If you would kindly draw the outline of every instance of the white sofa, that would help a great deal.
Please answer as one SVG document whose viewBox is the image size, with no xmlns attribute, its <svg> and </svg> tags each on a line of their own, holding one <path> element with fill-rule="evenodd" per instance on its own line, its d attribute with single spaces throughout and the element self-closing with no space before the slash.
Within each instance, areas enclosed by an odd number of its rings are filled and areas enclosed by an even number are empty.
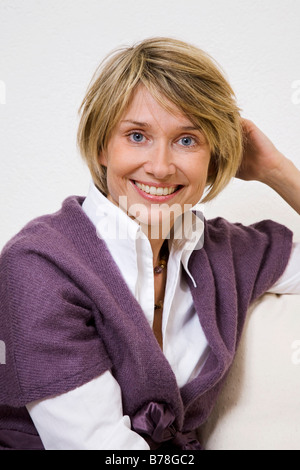
<svg viewBox="0 0 300 470">
<path fill-rule="evenodd" d="M 300 450 L 300 296 L 295 296 L 266 294 L 251 308 L 241 344 L 232 369 L 212 415 L 208 422 L 201 430 L 201 439 L 207 450 Z"/>
<path fill-rule="evenodd" d="M 200 430 L 201 438 L 207 450 L 300 450 L 300 295 L 280 295 L 266 294 L 251 307 L 240 346 L 235 361 L 216 406 L 207 424 Z M 244 202 L 235 194 L 241 188 L 233 187 L 221 198 L 205 208 L 205 217 L 224 216 L 232 221 L 239 221 L 246 224 L 265 218 L 270 218 L 282 222 L 294 231 L 294 240 L 300 242 L 300 217 L 275 195 L 260 186 L 254 186 L 258 189 L 256 200 L 246 212 Z M 266 199 L 261 198 L 262 193 L 266 195 Z"/>
</svg>

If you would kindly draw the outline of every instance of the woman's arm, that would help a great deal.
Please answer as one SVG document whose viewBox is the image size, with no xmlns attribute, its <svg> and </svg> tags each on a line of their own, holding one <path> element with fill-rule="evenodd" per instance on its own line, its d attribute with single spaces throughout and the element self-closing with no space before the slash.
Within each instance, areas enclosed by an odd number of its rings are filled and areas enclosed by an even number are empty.
<svg viewBox="0 0 300 470">
<path fill-rule="evenodd" d="M 287 267 L 284 273 L 280 279 L 268 291 L 269 293 L 278 294 L 293 294 L 300 295 L 300 272 L 299 268 L 300 264 L 300 243 L 294 243 L 293 246 L 291 256 Z"/>
<path fill-rule="evenodd" d="M 46 450 L 150 450 L 147 442 L 138 434 L 131 430 L 131 424 L 128 416 L 123 416 L 121 392 L 119 385 L 110 372 L 108 371 L 84 385 L 64 394 L 29 404 L 27 408 Z"/>
<path fill-rule="evenodd" d="M 268 185 L 274 190 L 296 211 L 300 214 L 300 172 L 294 164 L 280 152 L 262 131 L 251 121 L 243 119 L 244 137 L 244 147 L 243 160 L 240 169 L 236 176 L 245 180 L 256 180 Z"/>
</svg>

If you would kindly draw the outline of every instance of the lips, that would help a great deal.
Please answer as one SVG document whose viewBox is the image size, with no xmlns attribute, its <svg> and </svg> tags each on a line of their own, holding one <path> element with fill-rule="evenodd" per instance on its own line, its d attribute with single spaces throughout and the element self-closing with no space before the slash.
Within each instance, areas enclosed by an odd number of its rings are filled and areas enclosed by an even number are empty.
<svg viewBox="0 0 300 470">
<path fill-rule="evenodd" d="M 155 196 L 167 196 L 172 194 L 179 189 L 179 186 L 168 186 L 170 187 L 162 186 L 154 186 L 150 184 L 149 185 L 141 183 L 134 181 L 134 184 L 142 191 L 148 194 Z"/>
</svg>

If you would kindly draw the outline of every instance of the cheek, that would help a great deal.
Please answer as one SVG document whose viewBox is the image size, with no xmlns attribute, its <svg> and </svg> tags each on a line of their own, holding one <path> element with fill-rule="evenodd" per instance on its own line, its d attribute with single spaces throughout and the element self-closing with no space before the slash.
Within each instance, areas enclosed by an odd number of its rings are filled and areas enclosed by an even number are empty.
<svg viewBox="0 0 300 470">
<path fill-rule="evenodd" d="M 118 153 L 109 153 L 107 159 L 107 178 L 114 180 L 119 178 L 126 173 L 126 161 L 125 159 L 118 156 Z"/>
<path fill-rule="evenodd" d="M 131 166 L 127 162 L 126 158 L 108 158 L 107 173 L 107 184 L 108 190 L 110 194 L 114 200 L 118 200 L 119 196 L 127 194 L 130 184 L 129 179 L 131 170 Z"/>
<path fill-rule="evenodd" d="M 113 190 L 116 192 L 120 192 L 128 188 L 130 176 L 131 175 L 130 170 L 126 164 L 126 166 L 119 164 L 121 165 L 112 165 L 107 167 L 107 181 L 108 187 L 111 191 Z"/>
<path fill-rule="evenodd" d="M 112 178 L 117 178 L 124 177 L 129 174 L 134 168 L 134 164 L 135 160 L 134 155 L 127 150 L 123 145 L 115 145 L 108 146 L 107 159 L 107 170 Z"/>
<path fill-rule="evenodd" d="M 209 164 L 203 163 L 203 161 L 201 161 L 196 164 L 191 166 L 189 169 L 189 175 L 190 181 L 192 185 L 199 186 L 199 188 L 205 185 L 208 175 L 208 170 Z"/>
<path fill-rule="evenodd" d="M 191 168 L 190 167 L 189 176 L 190 186 L 192 190 L 194 202 L 197 203 L 202 196 L 205 190 L 205 188 L 207 184 L 208 172 L 208 168 L 209 164 L 205 161 L 205 163 L 202 162 L 195 165 Z"/>
</svg>

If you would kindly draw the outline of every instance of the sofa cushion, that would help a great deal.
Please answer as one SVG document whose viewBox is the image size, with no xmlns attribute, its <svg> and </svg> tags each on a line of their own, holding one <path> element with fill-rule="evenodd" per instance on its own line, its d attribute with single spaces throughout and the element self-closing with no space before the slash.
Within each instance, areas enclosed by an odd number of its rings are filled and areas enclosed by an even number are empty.
<svg viewBox="0 0 300 470">
<path fill-rule="evenodd" d="M 300 450 L 300 295 L 282 295 L 266 294 L 251 307 L 240 346 L 235 361 L 216 406 L 207 424 L 200 430 L 201 440 L 207 450 Z"/>
</svg>

